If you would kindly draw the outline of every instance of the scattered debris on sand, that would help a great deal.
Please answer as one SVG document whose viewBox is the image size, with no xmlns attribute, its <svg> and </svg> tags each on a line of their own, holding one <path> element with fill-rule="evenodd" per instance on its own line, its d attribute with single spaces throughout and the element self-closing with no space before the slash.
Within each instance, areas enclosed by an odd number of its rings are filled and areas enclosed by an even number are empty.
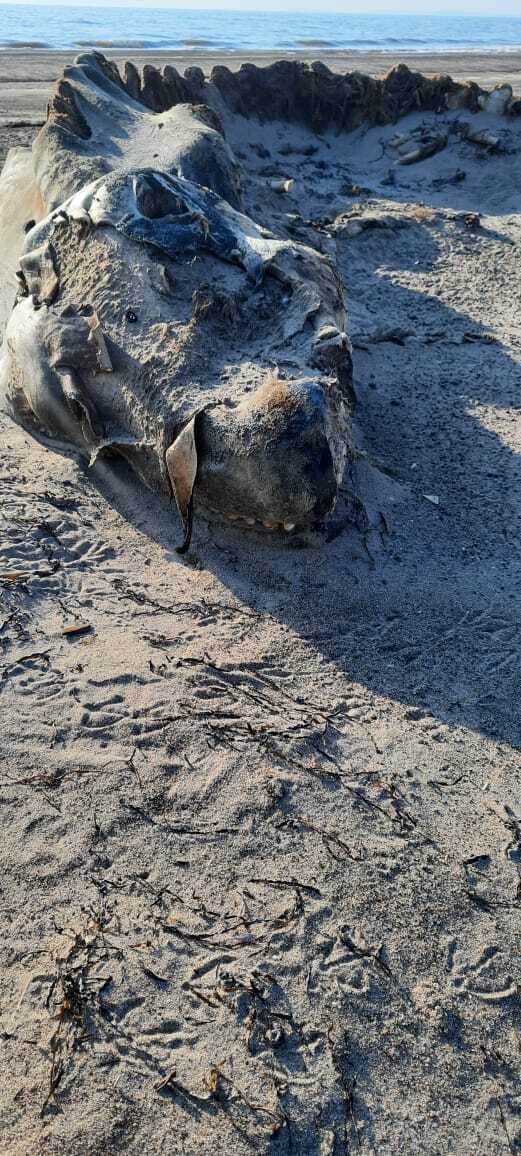
<svg viewBox="0 0 521 1156">
<path fill-rule="evenodd" d="M 87 280 L 97 308 L 65 312 L 47 341 L 84 439 L 104 439 L 84 407 L 92 398 L 103 415 L 122 392 L 140 440 L 91 455 L 1 415 L 3 504 L 0 543 L 0 701 L 4 758 L 2 772 L 1 1025 L 5 1067 L 0 1148 L 14 1156 L 106 1154 L 326 1154 L 502 1156 L 519 1150 L 520 854 L 521 336 L 517 295 L 520 238 L 521 110 L 511 91 L 425 78 L 400 67 L 381 80 L 283 62 L 271 68 L 199 70 L 116 68 L 88 55 L 60 82 L 50 107 L 56 166 L 42 173 L 50 203 L 38 204 L 27 183 L 7 229 L 0 213 L 0 261 L 27 224 L 56 208 L 56 234 L 25 265 L 25 283 L 2 271 L 23 315 L 31 296 L 38 325 Z M 146 488 L 132 465 L 158 453 L 156 433 L 140 424 L 145 396 L 161 405 L 162 367 L 171 356 L 193 418 L 194 397 L 218 379 L 223 398 L 255 397 L 261 366 L 277 404 L 303 364 L 334 383 L 345 355 L 341 326 L 316 309 L 317 268 L 339 310 L 345 298 L 354 374 L 345 380 L 351 447 L 334 510 L 321 524 L 284 532 L 199 510 L 193 546 L 180 558 L 174 508 L 165 493 Z M 226 262 L 207 248 L 214 227 L 205 198 L 182 223 L 198 250 L 186 256 L 152 253 L 110 224 L 93 223 L 88 195 L 75 201 L 73 221 L 59 221 L 75 166 L 60 166 L 64 136 L 75 126 L 79 163 L 100 188 L 125 197 L 136 229 L 135 202 L 157 209 L 155 182 L 132 185 L 129 170 L 154 169 L 156 137 L 179 149 L 193 127 L 198 107 L 195 129 L 214 141 L 216 173 L 259 243 L 280 242 L 270 275 L 250 279 L 237 256 Z M 75 87 L 91 68 L 96 76 L 97 123 L 108 142 L 107 107 L 117 86 L 133 124 L 146 126 L 127 172 L 115 174 L 88 123 L 90 104 Z M 414 164 L 397 164 L 396 133 L 416 150 L 422 138 L 447 142 Z M 21 149 L 0 178 L 4 193 L 34 162 Z M 276 272 L 289 252 L 301 270 L 293 295 Z M 474 142 L 457 127 L 464 122 L 500 144 Z M 80 353 L 78 380 L 67 378 L 67 358 Z M 289 194 L 273 192 L 269 180 L 296 181 Z M 50 152 L 42 137 L 33 154 L 44 167 Z"/>
</svg>

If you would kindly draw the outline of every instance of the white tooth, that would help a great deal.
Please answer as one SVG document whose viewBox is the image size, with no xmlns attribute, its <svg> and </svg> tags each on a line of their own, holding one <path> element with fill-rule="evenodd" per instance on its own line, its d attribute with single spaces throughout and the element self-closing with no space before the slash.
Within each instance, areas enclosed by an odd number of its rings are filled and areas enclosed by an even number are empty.
<svg viewBox="0 0 521 1156">
<path fill-rule="evenodd" d="M 284 529 L 286 532 L 290 532 L 294 530 L 295 528 L 295 523 L 290 522 L 285 520 L 284 525 Z"/>
<path fill-rule="evenodd" d="M 251 517 L 247 517 L 245 520 L 248 525 L 254 525 L 255 523 L 255 519 Z"/>
</svg>

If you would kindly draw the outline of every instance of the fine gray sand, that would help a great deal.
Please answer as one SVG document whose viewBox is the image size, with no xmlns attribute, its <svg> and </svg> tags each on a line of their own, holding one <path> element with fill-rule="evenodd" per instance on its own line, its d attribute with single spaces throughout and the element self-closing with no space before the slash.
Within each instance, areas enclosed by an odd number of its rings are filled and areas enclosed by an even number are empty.
<svg viewBox="0 0 521 1156">
<path fill-rule="evenodd" d="M 375 76 L 383 74 L 400 62 L 427 75 L 449 74 L 457 81 L 473 80 L 488 90 L 499 84 L 510 83 L 516 95 L 521 96 L 521 52 L 503 52 L 394 55 L 390 53 L 333 52 L 310 47 L 308 52 L 286 53 L 284 58 L 304 60 L 310 63 L 320 57 L 331 70 L 342 73 L 355 70 Z M 32 130 L 44 121 L 47 102 L 53 86 L 67 64 L 73 63 L 75 52 L 24 49 L 20 50 L 1 50 L 0 55 L 0 165 L 8 147 L 26 143 Z M 154 64 L 160 68 L 169 62 L 182 72 L 185 68 L 196 65 L 209 74 L 215 65 L 224 64 L 235 71 L 247 60 L 262 66 L 272 63 L 281 57 L 268 52 L 255 52 L 244 55 L 232 52 L 225 55 L 214 52 L 170 52 L 132 52 L 132 60 L 141 70 L 144 64 Z M 106 56 L 121 66 L 129 56 L 129 51 L 112 51 L 100 45 Z"/>
<path fill-rule="evenodd" d="M 345 493 L 325 531 L 285 541 L 196 519 L 193 547 L 185 560 L 174 553 L 180 534 L 176 512 L 145 492 L 126 468 L 99 463 L 90 471 L 78 457 L 1 419 L 0 676 L 2 724 L 1 1025 L 3 1048 L 1 1151 L 15 1156 L 213 1154 L 497 1156 L 521 1151 L 519 910 L 521 902 L 520 700 L 521 579 L 521 326 L 519 318 L 521 121 L 480 113 L 471 120 L 500 138 L 493 152 L 457 135 L 460 112 L 407 116 L 398 132 L 433 123 L 448 133 L 448 148 L 414 166 L 396 166 L 395 125 L 316 137 L 303 128 L 225 117 L 227 137 L 246 170 L 246 205 L 254 219 L 335 254 L 347 289 L 355 364 L 357 444 L 385 478 L 365 530 Z M 15 81 L 0 85 L 1 116 L 35 118 L 63 61 L 39 52 L 34 92 L 27 82 L 29 56 L 8 56 L 27 103 L 14 101 Z M 276 176 L 296 178 L 291 193 L 279 195 L 268 186 Z M 483 82 L 473 57 L 463 73 Z"/>
</svg>

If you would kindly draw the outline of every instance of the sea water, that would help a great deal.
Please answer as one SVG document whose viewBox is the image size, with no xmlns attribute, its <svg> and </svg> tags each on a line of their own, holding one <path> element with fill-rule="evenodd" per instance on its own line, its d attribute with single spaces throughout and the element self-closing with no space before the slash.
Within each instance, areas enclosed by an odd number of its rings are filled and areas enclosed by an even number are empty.
<svg viewBox="0 0 521 1156">
<path fill-rule="evenodd" d="M 447 14 L 428 15 L 355 14 L 324 12 L 256 12 L 176 9 L 172 7 L 86 7 L 17 4 L 0 6 L 0 50 L 16 48 L 86 49 L 94 48 L 213 51 L 220 53 L 265 50 L 282 54 L 286 51 L 320 54 L 321 50 L 346 50 L 394 52 L 477 52 L 486 50 L 507 51 L 521 48 L 521 17 L 483 17 Z"/>
</svg>

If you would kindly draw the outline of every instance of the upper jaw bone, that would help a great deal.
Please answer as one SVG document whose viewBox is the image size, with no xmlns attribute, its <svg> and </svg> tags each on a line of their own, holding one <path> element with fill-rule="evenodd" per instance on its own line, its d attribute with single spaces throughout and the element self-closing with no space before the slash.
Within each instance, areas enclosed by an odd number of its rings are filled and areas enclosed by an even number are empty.
<svg viewBox="0 0 521 1156">
<path fill-rule="evenodd" d="M 287 381 L 270 379 L 234 407 L 217 405 L 200 413 L 196 423 L 188 422 L 167 452 L 167 466 L 184 524 L 192 497 L 232 521 L 240 521 L 249 526 L 261 526 L 266 530 L 292 532 L 297 525 L 304 526 L 322 520 L 335 504 L 343 465 L 341 438 L 336 443 L 329 433 L 334 415 L 327 393 L 317 378 L 308 380 Z"/>
</svg>

